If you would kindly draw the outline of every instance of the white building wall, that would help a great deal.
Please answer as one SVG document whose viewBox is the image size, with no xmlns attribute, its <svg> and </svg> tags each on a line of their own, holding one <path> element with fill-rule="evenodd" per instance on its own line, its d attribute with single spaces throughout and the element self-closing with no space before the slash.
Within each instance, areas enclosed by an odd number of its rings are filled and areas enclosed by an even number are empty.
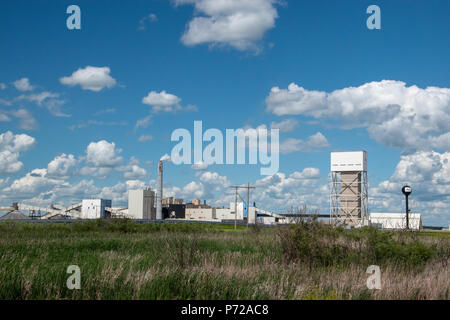
<svg viewBox="0 0 450 320">
<path fill-rule="evenodd" d="M 105 218 L 106 214 L 105 207 L 111 207 L 112 202 L 111 200 L 101 199 L 84 199 L 86 200 L 82 200 L 82 205 L 81 218 L 84 219 L 94 219 Z"/>
<path fill-rule="evenodd" d="M 234 211 L 232 214 L 231 209 L 227 208 L 217 208 L 216 211 L 216 218 L 222 220 L 229 220 L 234 219 Z"/>
<path fill-rule="evenodd" d="M 256 214 L 256 208 L 254 207 L 250 207 L 248 211 L 248 223 L 251 224 L 255 224 L 256 222 L 257 215 Z"/>
<path fill-rule="evenodd" d="M 242 202 L 237 202 L 237 218 L 238 220 L 242 220 L 244 216 L 244 203 Z M 235 217 L 235 202 L 230 202 L 230 206 L 231 214 L 233 215 L 232 219 L 236 218 Z"/>
<path fill-rule="evenodd" d="M 143 190 L 129 190 L 128 199 L 128 216 L 133 219 L 154 219 L 155 217 L 154 200 L 155 202 L 155 192 L 148 189 Z"/>
<path fill-rule="evenodd" d="M 370 221 L 372 225 L 378 225 L 385 229 L 406 229 L 406 215 L 403 213 L 370 213 Z M 409 214 L 409 228 L 413 230 L 421 230 L 422 226 L 421 214 L 415 213 L 413 214 Z"/>
<path fill-rule="evenodd" d="M 258 217 L 257 220 L 258 224 L 263 224 L 267 225 L 278 224 L 275 217 L 269 217 L 263 216 L 265 217 Z"/>
<path fill-rule="evenodd" d="M 216 219 L 216 209 L 214 208 L 186 208 L 185 213 L 185 217 L 186 219 L 197 220 L 212 220 Z"/>
</svg>

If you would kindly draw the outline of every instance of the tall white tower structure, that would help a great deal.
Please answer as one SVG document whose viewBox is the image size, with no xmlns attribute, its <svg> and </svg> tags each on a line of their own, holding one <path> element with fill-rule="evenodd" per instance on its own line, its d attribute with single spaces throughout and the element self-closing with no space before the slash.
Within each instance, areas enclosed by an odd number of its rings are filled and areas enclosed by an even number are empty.
<svg viewBox="0 0 450 320">
<path fill-rule="evenodd" d="M 162 220 L 162 209 L 163 189 L 163 162 L 161 159 L 158 164 L 158 183 L 157 198 L 156 215 L 156 219 L 158 220 Z"/>
<path fill-rule="evenodd" d="M 367 155 L 366 151 L 357 151 L 353 152 L 331 152 L 331 159 L 330 208 L 330 219 L 338 220 L 345 224 L 353 226 L 359 224 L 365 224 L 369 220 L 368 207 L 368 190 L 367 167 Z"/>
</svg>

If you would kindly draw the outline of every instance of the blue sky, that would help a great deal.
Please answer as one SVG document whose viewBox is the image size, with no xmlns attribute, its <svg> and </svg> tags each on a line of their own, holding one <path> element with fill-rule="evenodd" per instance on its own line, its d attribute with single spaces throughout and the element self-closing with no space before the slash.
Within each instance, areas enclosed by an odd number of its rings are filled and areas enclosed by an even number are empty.
<svg viewBox="0 0 450 320">
<path fill-rule="evenodd" d="M 77 201 L 91 194 L 112 198 L 116 205 L 126 203 L 127 189 L 154 184 L 157 160 L 176 144 L 169 140 L 173 130 L 179 128 L 193 129 L 193 120 L 202 120 L 204 128 L 232 129 L 275 125 L 285 120 L 279 144 L 289 151 L 280 153 L 280 173 L 272 177 L 261 176 L 259 166 L 249 165 L 220 166 L 212 165 L 203 170 L 193 170 L 189 165 L 177 166 L 167 162 L 165 173 L 167 195 L 205 199 L 220 206 L 230 201 L 228 184 L 256 183 L 255 201 L 268 208 L 280 211 L 290 206 L 304 203 L 328 212 L 327 181 L 330 151 L 363 150 L 368 151 L 371 212 L 400 212 L 403 208 L 399 186 L 410 182 L 417 195 L 413 202 L 413 210 L 424 215 L 425 224 L 448 225 L 450 197 L 450 137 L 447 119 L 450 109 L 450 44 L 449 1 L 213 1 L 209 0 L 147 1 L 5 1 L 0 3 L 0 122 L 2 138 L 0 171 L 1 205 L 15 200 L 42 205 Z M 155 105 L 144 104 L 142 99 L 152 92 L 159 95 L 163 92 L 176 96 L 179 102 L 169 106 L 177 112 L 153 112 Z M 81 8 L 81 30 L 68 30 L 66 8 L 75 3 Z M 368 30 L 366 8 L 373 3 L 381 8 L 381 30 Z M 90 66 L 99 74 L 100 90 L 92 90 L 83 77 L 77 78 L 74 73 Z M 318 132 L 326 139 L 326 143 L 306 144 Z M 327 98 L 320 102 L 308 100 L 315 92 Z M 110 158 L 104 159 L 94 150 L 103 150 Z M 270 98 L 274 86 L 281 90 Z M 354 112 L 347 113 L 349 104 Z"/>
</svg>

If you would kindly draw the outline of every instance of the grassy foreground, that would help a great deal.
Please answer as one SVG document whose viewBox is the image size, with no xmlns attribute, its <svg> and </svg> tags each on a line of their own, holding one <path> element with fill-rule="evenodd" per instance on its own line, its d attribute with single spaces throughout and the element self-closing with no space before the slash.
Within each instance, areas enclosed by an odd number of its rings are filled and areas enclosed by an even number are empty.
<svg viewBox="0 0 450 320">
<path fill-rule="evenodd" d="M 126 220 L 67 223 L 28 223 L 0 222 L 0 299 L 450 299 L 450 237 L 416 233 L 383 232 L 370 228 L 354 230 L 333 229 L 315 222 L 301 222 L 295 226 L 274 228 L 240 228 L 236 231 L 230 226 L 199 224 L 138 224 Z M 371 264 L 380 265 L 382 289 L 370 291 L 366 285 L 367 278 L 366 269 Z M 69 265 L 79 265 L 81 272 L 81 290 L 69 290 L 65 284 L 69 276 L 66 272 Z"/>
</svg>

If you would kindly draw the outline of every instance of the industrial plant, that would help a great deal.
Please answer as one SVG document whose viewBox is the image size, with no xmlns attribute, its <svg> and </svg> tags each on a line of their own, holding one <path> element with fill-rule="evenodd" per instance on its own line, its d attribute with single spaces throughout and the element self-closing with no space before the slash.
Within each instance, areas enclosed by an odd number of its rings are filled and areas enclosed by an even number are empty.
<svg viewBox="0 0 450 320">
<path fill-rule="evenodd" d="M 157 190 L 146 189 L 140 190 L 128 190 L 128 207 L 113 207 L 113 199 L 84 199 L 79 203 L 66 207 L 52 204 L 49 208 L 37 207 L 15 202 L 9 207 L 0 207 L 0 211 L 7 211 L 8 213 L 0 217 L 0 220 L 41 220 L 58 221 L 62 219 L 103 219 L 126 218 L 144 222 L 159 221 L 198 221 L 222 223 L 275 225 L 294 223 L 298 218 L 315 217 L 327 223 L 354 228 L 371 225 L 383 229 L 409 229 L 418 230 L 422 229 L 422 222 L 420 213 L 411 213 L 407 206 L 406 213 L 369 213 L 368 173 L 367 160 L 367 154 L 364 150 L 353 152 L 332 152 L 330 164 L 330 212 L 326 214 L 284 214 L 274 213 L 259 207 L 250 202 L 250 189 L 256 189 L 250 186 L 235 186 L 235 201 L 230 203 L 228 207 L 214 207 L 207 204 L 206 200 L 195 199 L 189 200 L 171 197 L 164 197 L 163 170 L 163 159 L 158 162 L 158 183 Z M 242 201 L 238 201 L 238 188 L 247 188 L 247 200 L 239 196 Z M 22 213 L 28 211 L 28 215 Z"/>
</svg>

